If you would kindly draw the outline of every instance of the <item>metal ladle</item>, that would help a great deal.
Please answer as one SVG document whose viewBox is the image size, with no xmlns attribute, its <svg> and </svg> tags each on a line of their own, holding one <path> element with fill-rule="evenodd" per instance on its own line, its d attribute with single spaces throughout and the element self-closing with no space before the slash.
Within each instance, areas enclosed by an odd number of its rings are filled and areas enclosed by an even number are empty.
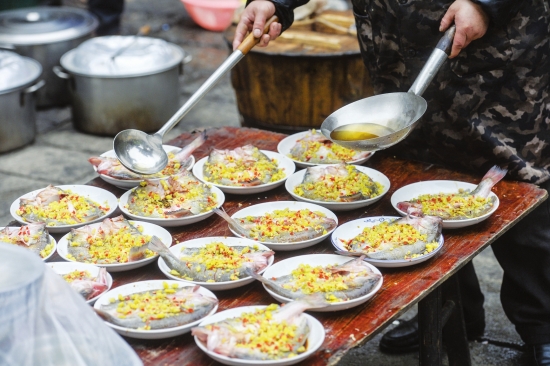
<svg viewBox="0 0 550 366">
<path fill-rule="evenodd" d="M 338 144 L 351 149 L 363 151 L 374 151 L 387 148 L 403 140 L 412 130 L 427 109 L 427 102 L 421 96 L 450 53 L 456 28 L 454 24 L 446 31 L 412 85 L 408 92 L 388 93 L 370 97 L 354 102 L 339 109 L 327 117 L 321 125 L 321 131 L 323 135 Z M 337 128 L 352 124 L 368 124 L 381 125 L 384 130 L 393 132 L 375 138 L 349 141 L 331 138 L 331 133 Z"/>
<path fill-rule="evenodd" d="M 113 142 L 114 151 L 117 157 L 125 167 L 135 172 L 142 174 L 154 174 L 164 169 L 168 162 L 168 157 L 162 146 L 162 142 L 164 135 L 172 129 L 222 77 L 238 63 L 260 40 L 260 38 L 255 38 L 251 32 L 241 44 L 204 83 L 178 111 L 174 114 L 166 124 L 161 127 L 159 131 L 152 135 L 150 135 L 138 130 L 132 129 L 123 130 L 116 135 Z M 264 29 L 264 34 L 268 33 L 270 25 L 279 19 L 275 15 L 266 22 Z"/>
</svg>

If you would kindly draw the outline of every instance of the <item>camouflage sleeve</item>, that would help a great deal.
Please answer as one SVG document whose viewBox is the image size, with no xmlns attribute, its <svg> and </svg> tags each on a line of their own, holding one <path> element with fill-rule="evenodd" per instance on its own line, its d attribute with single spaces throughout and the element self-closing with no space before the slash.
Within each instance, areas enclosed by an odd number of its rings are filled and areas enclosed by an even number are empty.
<svg viewBox="0 0 550 366">
<path fill-rule="evenodd" d="M 475 3 L 479 4 L 482 8 L 489 18 L 491 22 L 498 26 L 506 25 L 517 13 L 524 0 L 471 0 Z"/>
<path fill-rule="evenodd" d="M 282 26 L 282 31 L 288 29 L 292 24 L 294 20 L 294 15 L 293 10 L 298 7 L 307 3 L 310 0 L 269 0 L 274 4 L 276 9 L 276 13 Z M 247 5 L 254 0 L 248 0 L 246 5 Z"/>
</svg>

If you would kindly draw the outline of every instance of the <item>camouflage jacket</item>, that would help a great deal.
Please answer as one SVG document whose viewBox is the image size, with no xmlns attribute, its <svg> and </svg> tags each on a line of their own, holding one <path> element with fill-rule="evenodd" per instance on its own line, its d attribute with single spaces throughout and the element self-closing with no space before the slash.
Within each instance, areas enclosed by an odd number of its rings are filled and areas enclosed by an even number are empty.
<svg viewBox="0 0 550 366">
<path fill-rule="evenodd" d="M 509 168 L 511 177 L 533 183 L 542 183 L 550 178 L 550 42 L 550 16 L 548 0 L 477 0 L 492 20 L 485 36 L 473 42 L 455 58 L 445 63 L 423 95 L 428 104 L 428 108 L 417 128 L 405 140 L 394 147 L 393 152 L 404 152 L 408 156 L 439 163 L 462 166 L 482 173 L 495 164 Z M 375 94 L 408 90 L 441 36 L 438 30 L 440 21 L 453 0 L 352 0 L 362 55 L 371 77 Z M 273 0 L 277 9 L 299 1 L 287 0 Z"/>
</svg>

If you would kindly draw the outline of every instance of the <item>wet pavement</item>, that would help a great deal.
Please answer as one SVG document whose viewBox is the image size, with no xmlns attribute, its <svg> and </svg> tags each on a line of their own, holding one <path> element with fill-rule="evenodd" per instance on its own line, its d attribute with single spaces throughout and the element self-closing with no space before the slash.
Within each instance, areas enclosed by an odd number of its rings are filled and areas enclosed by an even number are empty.
<svg viewBox="0 0 550 366">
<path fill-rule="evenodd" d="M 85 134 L 73 129 L 70 107 L 42 110 L 38 112 L 37 121 L 38 134 L 34 142 L 26 147 L 8 153 L 0 154 L 0 226 L 12 221 L 9 208 L 13 201 L 23 194 L 50 184 L 83 184 L 97 176 L 87 160 L 91 156 L 100 154 L 112 148 L 112 138 Z M 194 58 L 184 68 L 184 75 L 180 77 L 180 97 L 182 105 L 228 56 L 229 49 L 221 34 L 204 30 L 195 25 L 178 0 L 127 0 L 120 33 L 126 35 L 136 34 L 141 26 L 148 24 L 152 30 L 150 36 L 161 38 L 179 45 Z M 470 342 L 472 365 L 492 365 L 507 366 L 527 364 L 522 352 L 516 348 L 522 342 L 500 306 L 499 291 L 503 272 L 489 248 L 473 260 L 486 298 L 485 302 L 487 326 L 485 336 L 490 342 Z M 183 132 L 205 127 L 220 126 L 238 126 L 240 122 L 234 93 L 227 75 L 219 84 L 212 89 L 166 137 L 165 141 Z M 381 334 L 361 347 L 352 350 L 341 359 L 339 366 L 377 365 L 384 366 L 418 364 L 418 355 L 414 353 L 399 355 L 385 355 L 378 350 L 378 344 Z M 80 0 L 73 0 L 70 4 L 78 4 Z M 406 317 L 414 315 L 414 308 Z"/>
</svg>

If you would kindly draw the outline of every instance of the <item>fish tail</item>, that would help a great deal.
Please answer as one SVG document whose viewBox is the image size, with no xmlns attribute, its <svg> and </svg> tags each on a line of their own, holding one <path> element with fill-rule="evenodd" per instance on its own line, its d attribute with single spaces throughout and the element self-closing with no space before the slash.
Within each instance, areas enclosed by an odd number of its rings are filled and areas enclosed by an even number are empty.
<svg viewBox="0 0 550 366">
<path fill-rule="evenodd" d="M 147 248 L 149 243 L 144 243 L 143 245 L 139 246 L 135 246 L 131 248 L 130 249 L 128 262 L 133 262 L 141 260 L 145 258 Z"/>
<path fill-rule="evenodd" d="M 506 174 L 508 170 L 495 165 L 486 173 L 482 180 L 489 179 L 495 183 L 492 184 L 495 184 L 499 182 Z"/>
<path fill-rule="evenodd" d="M 274 320 L 279 322 L 285 320 L 290 323 L 291 319 L 292 319 L 301 314 L 306 310 L 310 309 L 327 307 L 325 306 L 330 305 L 325 299 L 323 294 L 318 292 L 313 294 L 301 297 L 297 300 L 292 301 L 283 306 L 277 310 L 273 317 Z"/>
<path fill-rule="evenodd" d="M 478 186 L 471 193 L 476 196 L 484 197 L 484 198 L 488 196 L 493 186 L 497 184 L 506 174 L 508 170 L 498 167 L 500 166 L 495 165 L 488 171 L 482 179 Z"/>
<path fill-rule="evenodd" d="M 342 250 L 336 250 L 335 252 L 336 254 L 351 257 L 360 257 L 364 256 L 364 253 L 359 252 L 355 252 Z"/>
<path fill-rule="evenodd" d="M 223 208 L 215 208 L 213 211 L 221 217 L 228 222 L 229 226 L 234 229 L 237 233 L 246 237 L 249 237 L 249 231 L 243 227 L 234 219 L 227 214 Z"/>
<path fill-rule="evenodd" d="M 200 133 L 198 137 L 196 138 L 189 144 L 180 150 L 176 155 L 176 160 L 181 162 L 185 161 L 190 157 L 194 150 L 195 150 L 202 145 L 207 139 L 206 130 L 205 130 Z"/>
<path fill-rule="evenodd" d="M 173 255 L 157 236 L 153 236 L 152 237 L 148 244 L 148 248 L 153 251 L 160 254 L 167 254 L 169 253 Z"/>
<path fill-rule="evenodd" d="M 107 280 L 107 271 L 105 267 L 100 267 L 98 274 L 98 275 L 96 278 L 96 282 L 100 283 L 101 284 L 107 285 L 108 281 Z"/>
<path fill-rule="evenodd" d="M 88 160 L 93 166 L 98 167 L 103 161 L 104 160 L 100 157 L 90 157 Z"/>
<path fill-rule="evenodd" d="M 100 318 L 108 322 L 115 324 L 117 324 L 117 318 L 109 313 L 103 310 L 98 309 L 94 307 L 95 308 L 92 308 Z"/>
<path fill-rule="evenodd" d="M 247 267 L 246 269 L 245 267 L 245 272 L 250 276 L 259 281 L 268 285 L 272 287 L 278 288 L 279 286 L 274 282 L 268 279 L 253 271 L 251 268 Z"/>
</svg>

